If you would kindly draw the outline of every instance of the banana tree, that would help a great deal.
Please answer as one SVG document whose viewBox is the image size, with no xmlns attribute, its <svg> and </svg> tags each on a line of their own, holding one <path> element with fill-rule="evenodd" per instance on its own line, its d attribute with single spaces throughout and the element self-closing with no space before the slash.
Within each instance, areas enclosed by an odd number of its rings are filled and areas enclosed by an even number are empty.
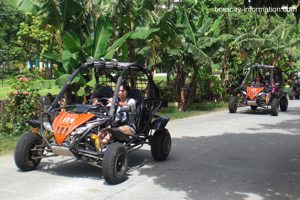
<svg viewBox="0 0 300 200">
<path fill-rule="evenodd" d="M 107 59 L 118 58 L 117 52 L 129 39 L 133 40 L 140 39 L 146 40 L 151 34 L 156 32 L 160 29 L 149 29 L 145 28 L 143 29 L 139 29 L 134 32 L 130 32 L 126 34 L 117 40 L 111 45 L 109 44 L 113 34 L 112 25 L 110 21 L 103 18 L 99 18 L 97 25 L 95 28 L 96 34 L 95 32 L 94 38 L 87 37 L 85 41 L 81 42 L 80 40 L 80 36 L 73 32 L 66 32 L 63 41 L 63 49 L 61 57 L 55 61 L 62 64 L 63 68 L 60 75 L 59 82 L 64 82 L 70 75 L 88 56 L 92 56 L 96 59 L 103 57 Z M 75 87 L 77 90 L 72 92 L 77 92 L 77 95 L 82 96 L 86 96 L 90 92 L 88 89 L 93 81 L 88 77 L 82 77 L 73 84 L 79 84 L 81 88 Z M 49 59 L 55 57 L 49 53 L 47 56 Z"/>
</svg>

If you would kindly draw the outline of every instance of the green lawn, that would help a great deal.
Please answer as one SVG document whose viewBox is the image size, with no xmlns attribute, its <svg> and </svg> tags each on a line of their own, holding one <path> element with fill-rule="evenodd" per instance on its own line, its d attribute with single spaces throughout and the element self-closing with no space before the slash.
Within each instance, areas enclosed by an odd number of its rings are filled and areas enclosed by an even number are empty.
<svg viewBox="0 0 300 200">
<path fill-rule="evenodd" d="M 10 154 L 14 152 L 15 146 L 17 142 L 20 137 L 21 136 L 4 136 L 0 135 L 0 155 Z"/>
<path fill-rule="evenodd" d="M 192 110 L 189 110 L 185 112 L 179 112 L 175 103 L 169 103 L 168 107 L 166 108 L 162 108 L 160 112 L 159 113 L 160 115 L 164 115 L 170 117 L 171 120 L 176 119 L 180 119 L 195 116 L 205 114 L 210 112 L 222 110 L 226 108 L 227 108 L 228 104 L 223 102 L 204 102 L 202 103 L 198 103 L 194 105 L 193 106 Z"/>
<path fill-rule="evenodd" d="M 43 96 L 44 95 L 45 95 L 49 92 L 54 95 L 59 94 L 57 93 L 61 90 L 54 84 L 55 80 L 49 80 L 43 81 L 40 80 L 33 82 L 33 87 L 43 88 L 45 89 L 39 90 L 39 94 Z M 10 85 L 12 84 L 13 80 L 11 79 L 5 79 L 4 81 L 0 80 L 0 100 L 6 99 L 7 98 L 7 94 L 11 91 L 11 89 Z M 156 82 L 166 81 L 166 76 L 155 76 L 154 79 L 155 83 Z"/>
<path fill-rule="evenodd" d="M 45 88 L 38 91 L 40 95 L 45 95 L 49 92 L 54 95 L 59 93 L 60 88 L 57 87 L 54 82 L 56 80 L 48 80 L 44 81 L 38 80 L 32 83 L 32 87 L 37 88 Z M 0 79 L 0 100 L 6 99 L 7 97 L 7 95 L 11 90 L 10 84 L 11 85 L 13 80 L 11 79 L 7 79 L 3 81 L 3 85 Z"/>
</svg>

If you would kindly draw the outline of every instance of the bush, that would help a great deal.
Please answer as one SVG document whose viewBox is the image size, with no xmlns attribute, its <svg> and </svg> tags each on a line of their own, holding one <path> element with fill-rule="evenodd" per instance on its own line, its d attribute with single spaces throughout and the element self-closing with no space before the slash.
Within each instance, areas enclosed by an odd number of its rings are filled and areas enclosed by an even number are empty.
<svg viewBox="0 0 300 200">
<path fill-rule="evenodd" d="M 38 100 L 39 96 L 37 90 L 32 89 L 28 88 L 31 83 L 30 79 L 24 76 L 25 77 L 20 77 L 15 80 L 12 86 L 12 91 L 8 95 L 8 103 L 5 108 L 5 112 L 0 126 L 0 134 L 5 135 L 21 135 L 24 131 L 29 130 L 25 123 L 26 120 L 34 118 L 37 118 L 41 106 Z"/>
<path fill-rule="evenodd" d="M 166 81 L 162 81 L 156 82 L 156 86 L 157 86 L 160 92 L 161 98 L 168 101 L 176 101 L 176 88 L 175 83 L 172 79 L 168 85 Z"/>
</svg>

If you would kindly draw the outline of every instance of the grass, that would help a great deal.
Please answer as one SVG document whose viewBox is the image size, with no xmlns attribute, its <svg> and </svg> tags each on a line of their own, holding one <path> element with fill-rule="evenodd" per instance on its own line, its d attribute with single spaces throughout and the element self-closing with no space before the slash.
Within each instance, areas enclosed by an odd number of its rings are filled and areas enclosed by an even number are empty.
<svg viewBox="0 0 300 200">
<path fill-rule="evenodd" d="M 1 79 L 0 82 L 0 100 L 6 99 L 8 94 L 11 90 L 10 84 L 11 85 L 13 80 L 11 79 L 5 79 L 2 85 Z M 43 89 L 39 90 L 39 94 L 43 96 L 50 92 L 51 94 L 56 95 L 60 90 L 60 88 L 52 83 L 47 85 L 47 82 L 45 85 L 45 83 L 41 86 L 39 86 L 46 89 Z M 40 80 L 38 80 L 32 83 L 33 84 L 39 85 L 42 84 Z M 53 82 L 52 79 L 51 81 Z"/>
<path fill-rule="evenodd" d="M 169 103 L 168 107 L 166 108 L 162 108 L 159 113 L 160 115 L 164 115 L 170 117 L 171 120 L 178 119 L 180 119 L 195 116 L 205 114 L 210 112 L 222 110 L 226 108 L 228 104 L 224 102 L 205 102 L 201 103 L 198 103 L 194 104 L 192 110 L 189 110 L 185 112 L 179 112 L 175 103 Z"/>
<path fill-rule="evenodd" d="M 55 85 L 53 80 L 48 80 L 43 82 L 49 82 L 47 83 L 41 83 L 40 79 L 36 81 L 35 81 L 31 84 L 38 85 L 42 84 L 42 88 L 46 88 L 44 89 L 39 90 L 39 94 L 42 96 L 45 95 L 50 92 L 51 94 L 55 95 L 59 93 L 60 89 L 59 87 Z M 4 78 L 3 83 L 1 79 L 0 82 L 0 100 L 2 100 L 7 98 L 7 94 L 11 91 L 11 87 L 10 86 L 12 83 L 13 79 L 5 79 Z M 157 82 L 166 81 L 166 77 L 164 76 L 156 76 L 155 78 L 154 76 L 154 81 Z"/>
<path fill-rule="evenodd" d="M 21 136 L 4 136 L 0 135 L 0 155 L 12 154 L 15 148 L 17 142 L 20 137 Z"/>
</svg>

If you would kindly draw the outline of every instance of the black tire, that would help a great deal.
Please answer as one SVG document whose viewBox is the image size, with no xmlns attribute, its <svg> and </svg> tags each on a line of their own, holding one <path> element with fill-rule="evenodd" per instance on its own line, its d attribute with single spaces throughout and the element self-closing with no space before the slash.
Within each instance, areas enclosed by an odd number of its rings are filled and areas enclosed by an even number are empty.
<svg viewBox="0 0 300 200">
<path fill-rule="evenodd" d="M 169 131 L 166 129 L 165 129 L 161 131 L 155 131 L 151 139 L 151 153 L 154 159 L 158 161 L 165 161 L 168 156 L 171 150 L 171 137 Z"/>
<path fill-rule="evenodd" d="M 108 184 L 117 184 L 123 182 L 126 178 L 126 174 L 128 166 L 128 153 L 125 147 L 120 143 L 113 143 L 108 146 L 108 147 L 104 154 L 103 158 L 102 167 L 102 174 L 105 180 Z"/>
<path fill-rule="evenodd" d="M 288 107 L 288 99 L 286 97 L 282 97 L 280 100 L 280 110 L 284 112 L 287 111 Z"/>
<path fill-rule="evenodd" d="M 250 109 L 254 111 L 257 110 L 257 106 L 249 106 L 252 108 Z"/>
<path fill-rule="evenodd" d="M 237 102 L 237 97 L 235 96 L 231 96 L 229 100 L 229 105 L 228 106 L 230 114 L 231 113 L 236 113 L 238 105 Z"/>
<path fill-rule="evenodd" d="M 44 151 L 32 151 L 32 149 L 34 149 L 36 145 L 41 145 L 42 143 L 42 139 L 39 135 L 31 133 L 25 133 L 19 140 L 16 146 L 16 148 L 14 154 L 14 160 L 16 165 L 20 170 L 25 171 L 30 171 L 35 169 L 39 164 L 41 160 L 42 159 L 33 159 L 30 157 L 35 156 L 41 156 L 43 152 Z"/>
<path fill-rule="evenodd" d="M 278 116 L 278 110 L 279 104 L 278 106 L 279 102 L 278 98 L 274 98 L 271 103 L 271 115 L 274 116 Z"/>
<path fill-rule="evenodd" d="M 299 95 L 295 95 L 295 99 L 299 99 Z"/>
<path fill-rule="evenodd" d="M 292 100 L 293 100 L 295 96 L 294 95 L 293 91 L 290 89 L 288 92 L 289 99 Z"/>
</svg>

